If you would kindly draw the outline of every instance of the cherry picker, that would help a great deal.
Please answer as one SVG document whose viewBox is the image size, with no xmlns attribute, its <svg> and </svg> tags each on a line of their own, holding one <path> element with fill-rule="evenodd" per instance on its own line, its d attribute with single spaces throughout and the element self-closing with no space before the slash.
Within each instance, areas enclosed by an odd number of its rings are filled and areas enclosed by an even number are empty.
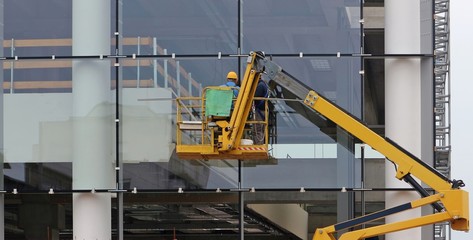
<svg viewBox="0 0 473 240">
<path fill-rule="evenodd" d="M 248 58 L 246 70 L 238 97 L 235 102 L 233 111 L 222 119 L 206 113 L 206 93 L 200 98 L 190 99 L 188 105 L 182 104 L 183 99 L 178 99 L 179 104 L 177 121 L 178 127 L 176 152 L 181 159 L 268 159 L 268 135 L 266 130 L 266 140 L 264 144 L 256 145 L 244 138 L 248 123 L 255 123 L 248 119 L 254 94 L 259 79 L 263 73 L 277 85 L 291 86 L 293 92 L 306 97 L 300 101 L 303 105 L 312 110 L 318 115 L 331 121 L 383 155 L 396 166 L 396 178 L 410 184 L 420 195 L 419 199 L 394 207 L 322 228 L 316 229 L 313 240 L 335 240 L 335 234 L 339 231 L 353 227 L 403 211 L 428 205 L 432 205 L 435 210 L 433 214 L 418 217 L 401 221 L 347 232 L 339 236 L 339 240 L 348 240 L 363 239 L 401 230 L 448 221 L 453 230 L 469 231 L 469 207 L 468 203 L 469 193 L 461 189 L 465 185 L 462 180 L 451 180 L 446 177 L 389 139 L 382 137 L 366 126 L 358 119 L 313 90 L 309 89 L 283 70 L 280 66 L 268 59 L 260 52 L 251 52 Z M 190 119 L 193 114 L 185 114 L 184 109 L 188 109 L 194 106 L 200 107 L 202 114 L 198 118 Z M 435 191 L 431 195 L 414 177 Z M 183 134 L 192 128 L 198 137 Z M 214 88 L 213 90 L 226 91 L 231 91 L 231 89 Z M 261 124 L 267 124 L 267 116 Z M 193 105 L 195 101 L 204 103 Z M 183 116 L 190 118 L 185 120 Z"/>
</svg>

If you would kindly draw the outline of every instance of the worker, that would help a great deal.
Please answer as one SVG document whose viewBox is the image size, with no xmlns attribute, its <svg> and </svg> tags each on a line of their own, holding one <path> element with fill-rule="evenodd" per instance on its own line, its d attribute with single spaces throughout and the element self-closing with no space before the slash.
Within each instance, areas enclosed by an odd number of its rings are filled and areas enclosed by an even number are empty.
<svg viewBox="0 0 473 240">
<path fill-rule="evenodd" d="M 225 84 L 221 86 L 227 86 L 232 88 L 234 93 L 234 98 L 238 97 L 239 89 L 238 82 L 239 84 L 238 75 L 233 71 L 229 71 L 227 75 L 227 80 Z"/>
<path fill-rule="evenodd" d="M 264 121 L 265 119 L 265 112 L 266 108 L 265 101 L 260 99 L 261 100 L 256 100 L 254 101 L 253 112 L 254 120 L 257 121 Z M 256 123 L 254 126 L 254 138 L 253 140 L 256 145 L 264 144 L 265 138 L 265 132 L 264 124 L 262 123 Z M 268 97 L 269 93 L 269 88 L 267 84 L 263 79 L 259 79 L 257 87 L 255 93 L 254 97 Z"/>
</svg>

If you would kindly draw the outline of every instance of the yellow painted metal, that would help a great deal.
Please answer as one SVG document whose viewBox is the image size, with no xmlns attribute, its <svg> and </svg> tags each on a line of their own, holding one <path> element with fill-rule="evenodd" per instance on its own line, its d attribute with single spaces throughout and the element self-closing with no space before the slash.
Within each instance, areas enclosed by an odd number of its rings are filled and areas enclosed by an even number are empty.
<svg viewBox="0 0 473 240">
<path fill-rule="evenodd" d="M 221 117 L 207 116 L 205 103 L 206 99 L 206 89 L 218 89 L 223 90 L 229 87 L 209 87 L 203 90 L 202 98 L 197 100 L 202 103 L 196 107 L 201 114 L 194 120 L 189 118 L 197 110 L 184 103 L 191 100 L 184 97 L 178 99 L 177 121 L 176 150 L 177 156 L 182 159 L 220 159 L 263 160 L 269 159 L 268 150 L 268 133 L 267 129 L 268 121 L 268 113 L 266 109 L 264 121 L 252 121 L 248 120 L 249 114 L 252 109 L 256 88 L 262 71 L 257 63 L 258 56 L 257 53 L 252 52 L 247 60 L 247 65 L 238 96 L 234 104 L 230 118 Z M 245 134 L 247 124 L 264 124 L 265 140 L 263 145 L 248 144 L 248 140 L 242 137 L 250 134 Z M 190 138 L 185 140 L 184 137 Z M 267 107 L 266 99 L 265 103 Z"/>
<path fill-rule="evenodd" d="M 464 231 L 469 231 L 469 197 L 468 192 L 458 189 L 451 189 L 453 190 L 448 190 L 441 192 L 442 196 L 441 200 L 446 210 L 451 217 L 451 228 L 455 230 Z"/>
<path fill-rule="evenodd" d="M 413 219 L 367 228 L 349 232 L 341 235 L 339 240 L 352 240 L 363 239 L 369 237 L 377 236 L 392 232 L 446 221 L 450 221 L 453 229 L 458 230 L 467 231 L 468 229 L 468 201 L 467 193 L 465 191 L 458 189 L 454 189 L 412 201 L 410 204 L 412 209 L 428 205 L 439 201 L 443 203 L 446 209 L 446 211 Z M 335 239 L 333 235 L 336 231 L 334 225 L 323 228 L 317 229 L 314 234 L 313 240 L 330 240 Z M 360 225 L 366 222 L 359 222 Z M 384 219 L 385 216 L 379 217 Z M 376 219 L 371 219 L 372 221 Z"/>
<path fill-rule="evenodd" d="M 410 173 L 418 178 L 423 182 L 437 191 L 446 190 L 451 188 L 451 184 L 447 181 L 439 177 L 416 161 L 412 159 L 409 155 L 402 151 L 382 137 L 354 118 L 340 109 L 332 103 L 321 97 L 316 92 L 312 91 L 307 96 L 304 103 L 335 123 L 342 128 L 365 143 L 367 144 L 390 160 L 397 164 L 397 169 L 396 178 L 401 179 L 406 175 Z"/>
<path fill-rule="evenodd" d="M 188 160 L 203 159 L 207 160 L 216 159 L 226 159 L 255 160 L 268 160 L 268 150 L 266 146 L 262 145 L 251 145 L 252 150 L 248 148 L 244 149 L 236 149 L 228 151 L 222 152 L 217 151 L 217 150 L 209 145 L 177 145 L 176 150 L 177 154 L 180 159 Z"/>
<path fill-rule="evenodd" d="M 254 96 L 261 72 L 256 69 L 255 70 L 257 54 L 253 51 L 247 59 L 247 65 L 245 73 L 241 83 L 240 92 L 237 98 L 234 109 L 231 116 L 230 121 L 222 124 L 222 145 L 219 151 L 226 151 L 238 146 L 244 131 L 245 125 L 252 107 Z"/>
<path fill-rule="evenodd" d="M 382 235 L 388 233 L 423 226 L 446 221 L 450 219 L 450 215 L 445 212 L 429 215 L 400 222 L 391 223 L 363 229 L 349 232 L 342 235 L 338 240 L 359 240 L 371 237 Z"/>
<path fill-rule="evenodd" d="M 323 228 L 317 228 L 313 236 L 313 240 L 336 240 L 336 239 L 333 235 L 334 231 L 335 232 L 334 225 Z"/>
<path fill-rule="evenodd" d="M 342 235 L 338 240 L 354 240 L 377 236 L 392 232 L 446 221 L 450 221 L 453 230 L 469 231 L 469 199 L 468 192 L 460 189 L 452 189 L 452 184 L 445 179 L 440 177 L 417 161 L 408 154 L 382 137 L 329 101 L 319 95 L 314 91 L 310 91 L 304 101 L 306 105 L 313 109 L 368 145 L 382 154 L 388 159 L 397 165 L 396 178 L 401 179 L 408 174 L 411 174 L 435 190 L 437 194 L 416 200 L 411 202 L 412 209 L 429 204 L 441 202 L 445 208 L 444 212 L 434 214 L 412 219 L 349 232 Z M 313 238 L 315 240 L 334 240 L 335 225 L 324 228 L 317 229 Z"/>
<path fill-rule="evenodd" d="M 453 230 L 469 231 L 469 219 L 468 192 L 460 189 L 452 189 L 452 185 L 448 180 L 437 175 L 417 161 L 413 157 L 374 132 L 349 114 L 345 113 L 342 109 L 320 96 L 314 91 L 310 91 L 303 103 L 313 109 L 368 145 L 382 154 L 397 165 L 396 177 L 401 180 L 408 174 L 413 175 L 435 190 L 437 194 L 416 200 L 411 202 L 411 207 L 415 208 L 429 204 L 441 202 L 445 208 L 444 212 L 438 213 L 417 218 L 354 231 L 343 234 L 339 239 L 361 239 L 410 228 L 446 221 L 450 221 Z M 246 123 L 255 123 L 248 120 L 248 115 L 251 109 L 255 91 L 261 72 L 256 63 L 258 61 L 256 53 L 252 53 L 248 58 L 247 65 L 240 92 L 230 119 L 209 119 L 205 117 L 200 118 L 194 130 L 199 137 L 194 137 L 195 144 L 184 144 L 182 130 L 178 127 L 176 153 L 182 159 L 268 159 L 267 144 L 267 129 L 265 131 L 265 143 L 261 145 L 241 145 L 241 139 L 244 134 Z M 317 229 L 314 235 L 313 240 L 335 240 L 335 225 Z M 182 110 L 197 105 L 191 104 L 185 106 L 181 103 L 183 99 L 178 99 L 177 126 L 193 126 L 185 122 L 182 117 Z M 267 128 L 267 110 L 264 123 Z M 200 101 L 205 102 L 205 96 Z M 185 135 L 190 138 L 194 135 Z M 201 111 L 205 112 L 203 105 Z M 191 111 L 187 110 L 189 116 Z"/>
</svg>

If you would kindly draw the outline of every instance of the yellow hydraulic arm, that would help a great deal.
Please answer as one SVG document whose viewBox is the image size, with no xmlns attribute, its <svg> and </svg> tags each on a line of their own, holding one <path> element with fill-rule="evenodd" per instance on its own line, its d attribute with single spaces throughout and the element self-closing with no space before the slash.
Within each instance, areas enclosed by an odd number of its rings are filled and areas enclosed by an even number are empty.
<svg viewBox="0 0 473 240">
<path fill-rule="evenodd" d="M 469 217 L 468 192 L 460 189 L 465 184 L 460 180 L 450 180 L 434 169 L 390 140 L 380 136 L 365 125 L 359 120 L 316 92 L 309 89 L 286 72 L 278 65 L 268 59 L 264 59 L 265 67 L 265 74 L 277 84 L 291 89 L 291 93 L 304 99 L 302 103 L 322 116 L 330 120 L 363 142 L 369 145 L 395 164 L 397 169 L 396 178 L 406 181 L 416 189 L 423 198 L 398 206 L 323 228 L 317 229 L 314 235 L 313 240 L 335 240 L 334 234 L 338 231 L 350 228 L 403 211 L 431 204 L 436 209 L 436 213 L 408 220 L 352 231 L 341 235 L 338 239 L 349 240 L 362 239 L 402 230 L 441 222 L 450 221 L 452 230 L 469 231 Z M 436 193 L 431 195 L 412 177 L 416 177 L 421 181 L 432 188 Z"/>
<path fill-rule="evenodd" d="M 234 109 L 229 119 L 216 120 L 216 124 L 222 133 L 211 130 L 211 136 L 217 136 L 217 145 L 212 142 L 189 145 L 178 142 L 176 152 L 181 159 L 194 159 L 198 158 L 211 159 L 268 159 L 267 138 L 263 145 L 254 145 L 241 147 L 240 144 L 254 98 L 254 94 L 261 74 L 265 74 L 270 79 L 280 85 L 284 83 L 292 88 L 291 92 L 303 99 L 303 104 L 337 125 L 382 154 L 396 165 L 396 177 L 409 183 L 419 192 L 422 198 L 408 203 L 316 230 L 313 240 L 336 240 L 334 234 L 338 231 L 353 227 L 403 211 L 431 204 L 436 209 L 436 213 L 408 220 L 352 231 L 341 235 L 338 239 L 349 240 L 356 240 L 421 226 L 447 221 L 451 221 L 451 229 L 465 231 L 469 231 L 469 219 L 468 192 L 460 189 L 465 184 L 460 180 L 450 180 L 390 140 L 380 136 L 366 126 L 362 122 L 316 92 L 299 83 L 291 76 L 283 71 L 281 67 L 264 57 L 263 53 L 253 52 L 247 58 L 247 66 L 238 97 L 235 103 Z M 435 194 L 431 195 L 413 178 L 416 177 L 434 190 Z M 205 117 L 199 128 L 203 132 L 211 128 Z M 178 115 L 177 124 L 184 123 Z"/>
<path fill-rule="evenodd" d="M 359 239 L 386 234 L 387 233 L 446 221 L 450 221 L 453 230 L 469 231 L 469 217 L 468 192 L 459 188 L 465 186 L 461 180 L 456 181 L 452 181 L 448 179 L 394 143 L 380 136 L 371 130 L 354 117 L 347 113 L 337 106 L 314 91 L 310 91 L 304 101 L 306 105 L 332 121 L 342 128 L 373 148 L 382 154 L 388 159 L 397 165 L 396 178 L 403 180 L 411 184 L 424 198 L 392 208 L 334 225 L 316 230 L 313 240 L 335 240 L 333 234 L 340 230 L 352 227 L 399 212 L 419 207 L 425 205 L 432 204 L 436 209 L 438 213 L 408 220 L 354 231 L 343 234 L 339 239 L 348 239 L 352 240 Z M 429 196 L 427 192 L 412 178 L 413 175 L 436 191 L 436 194 Z M 443 207 L 439 204 L 442 203 Z"/>
<path fill-rule="evenodd" d="M 263 58 L 260 52 L 251 52 L 247 59 L 247 65 L 244 76 L 241 82 L 242 84 L 240 88 L 239 94 L 236 100 L 234 110 L 232 113 L 229 121 L 224 120 L 216 122 L 218 126 L 222 128 L 222 133 L 218 138 L 218 142 L 222 145 L 218 147 L 220 151 L 227 151 L 233 149 L 238 144 L 242 137 L 247 119 L 252 107 L 254 97 L 257 85 L 263 70 L 262 67 L 265 65 L 258 64 L 259 59 Z"/>
</svg>

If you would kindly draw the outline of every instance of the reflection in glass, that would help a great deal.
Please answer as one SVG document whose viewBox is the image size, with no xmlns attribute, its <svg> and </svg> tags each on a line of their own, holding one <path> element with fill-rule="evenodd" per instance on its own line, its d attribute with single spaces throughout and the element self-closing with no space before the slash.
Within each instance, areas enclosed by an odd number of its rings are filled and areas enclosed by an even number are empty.
<svg viewBox="0 0 473 240">
<path fill-rule="evenodd" d="M 155 47 L 157 54 L 164 54 L 164 49 L 169 54 L 173 53 L 180 54 L 198 54 L 237 53 L 237 30 L 238 22 L 237 1 L 229 0 L 214 1 L 208 0 L 183 0 L 179 1 L 169 0 L 163 0 L 159 1 L 151 0 L 138 1 L 130 0 L 123 0 L 123 25 L 124 37 L 139 37 L 152 39 L 150 43 L 146 44 L 148 49 L 150 45 Z M 133 47 L 124 48 L 124 54 L 138 53 L 138 46 Z M 141 54 L 151 54 L 151 52 L 141 48 Z"/>
<path fill-rule="evenodd" d="M 270 53 L 297 53 L 302 52 L 306 54 L 335 53 L 339 52 L 344 53 L 359 53 L 360 40 L 359 21 L 359 1 L 342 1 L 320 0 L 314 1 L 298 0 L 296 1 L 272 1 L 268 2 L 260 1 L 245 1 L 243 4 L 243 24 L 242 28 L 243 44 L 243 52 L 254 50 L 263 51 Z"/>
<path fill-rule="evenodd" d="M 28 1 L 23 0 L 21 1 L 5 1 L 3 8 L 4 18 L 4 39 L 7 40 L 3 43 L 5 56 L 32 56 L 71 55 L 72 18 L 72 1 L 61 1 L 47 0 L 39 2 L 30 0 Z"/>
</svg>

